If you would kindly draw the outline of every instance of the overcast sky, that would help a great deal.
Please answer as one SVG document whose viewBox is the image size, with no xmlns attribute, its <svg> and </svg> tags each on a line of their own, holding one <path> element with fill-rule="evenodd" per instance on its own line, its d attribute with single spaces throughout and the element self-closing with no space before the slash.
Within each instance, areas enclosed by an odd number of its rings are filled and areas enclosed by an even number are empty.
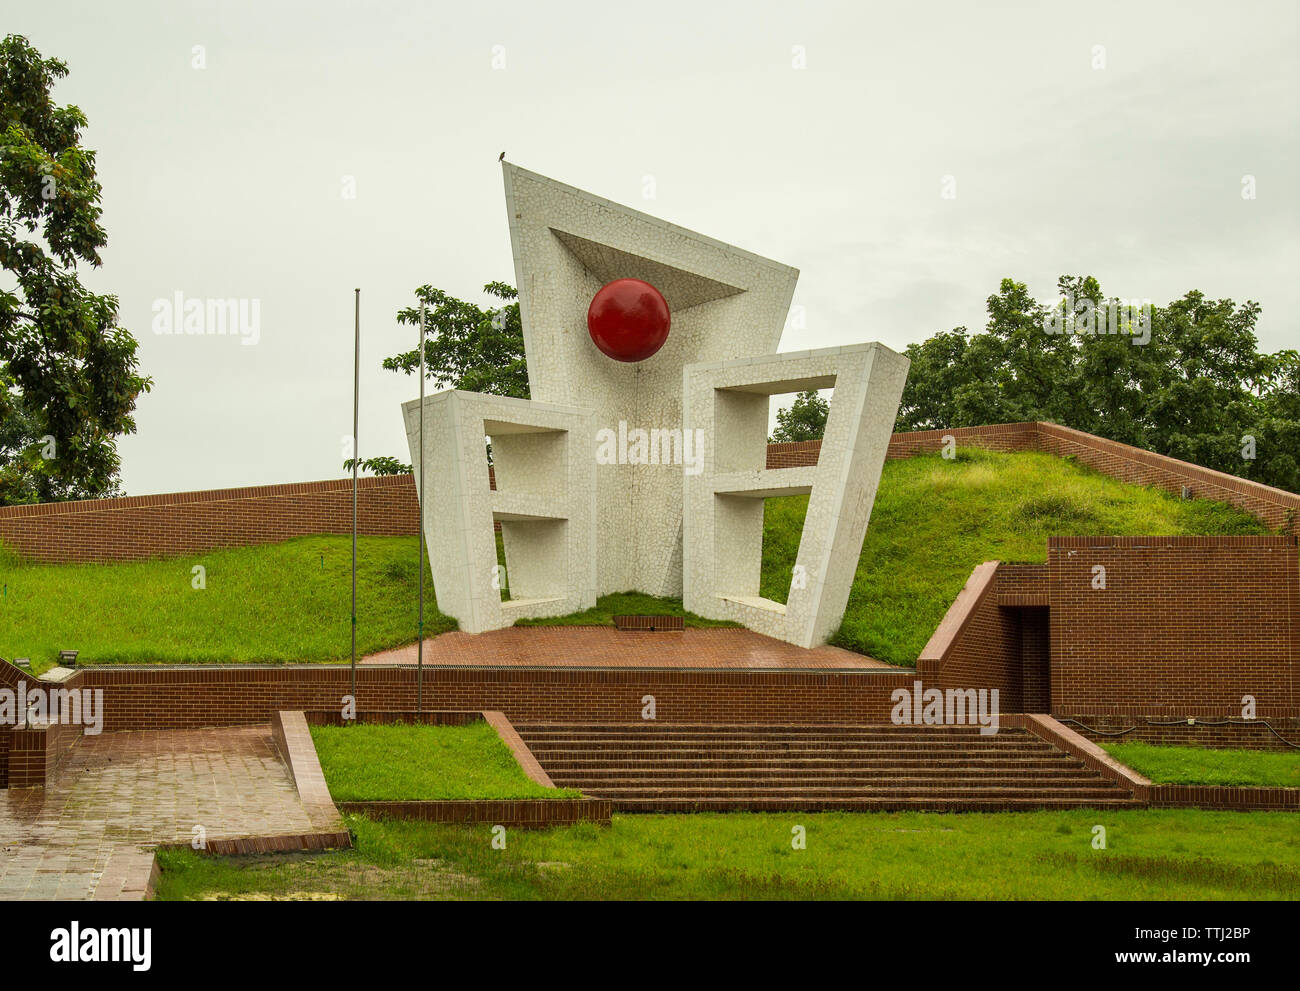
<svg viewBox="0 0 1300 991">
<path fill-rule="evenodd" d="M 1165 303 L 1190 289 L 1262 304 L 1259 335 L 1266 350 L 1300 346 L 1297 170 L 1298 16 L 1296 3 L 897 4 L 660 2 L 650 5 L 515 3 L 41 2 L 5 0 L 4 26 L 71 67 L 55 96 L 87 113 L 86 146 L 97 150 L 109 247 L 89 286 L 119 295 L 121 322 L 141 340 L 141 367 L 157 384 L 138 404 L 138 434 L 121 440 L 125 491 L 135 494 L 338 477 L 351 421 L 353 287 L 362 288 L 362 455 L 407 455 L 398 403 L 416 395 L 416 379 L 382 371 L 380 359 L 415 344 L 393 317 L 424 281 L 475 301 L 488 280 L 514 281 L 498 154 L 533 170 L 799 268 L 805 327 L 786 329 L 782 351 L 878 340 L 896 349 L 953 326 L 984 327 L 986 298 L 1009 275 L 1046 301 L 1060 273 L 1097 275 L 1106 294 Z M 260 341 L 153 334 L 154 300 L 184 296 L 260 299 Z M 1255 176 L 1256 200 L 1241 196 L 1246 175 Z M 956 198 L 942 198 L 944 176 L 955 180 Z"/>
</svg>

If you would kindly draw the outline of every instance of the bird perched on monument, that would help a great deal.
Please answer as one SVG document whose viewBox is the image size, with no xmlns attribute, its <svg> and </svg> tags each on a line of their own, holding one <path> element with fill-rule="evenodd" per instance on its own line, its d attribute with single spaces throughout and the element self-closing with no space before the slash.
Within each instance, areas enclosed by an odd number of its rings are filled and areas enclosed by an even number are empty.
<svg viewBox="0 0 1300 991">
<path fill-rule="evenodd" d="M 498 160 L 499 162 L 503 162 L 505 157 L 505 153 L 506 152 L 502 151 L 499 156 Z"/>
</svg>

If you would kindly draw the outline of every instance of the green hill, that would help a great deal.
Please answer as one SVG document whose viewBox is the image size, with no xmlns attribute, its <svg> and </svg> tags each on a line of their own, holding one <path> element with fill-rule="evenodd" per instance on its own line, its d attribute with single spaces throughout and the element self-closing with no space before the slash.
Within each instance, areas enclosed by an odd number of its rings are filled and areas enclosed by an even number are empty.
<svg viewBox="0 0 1300 991">
<path fill-rule="evenodd" d="M 1052 455 L 1031 452 L 1003 454 L 968 448 L 949 461 L 933 454 L 886 463 L 845 616 L 833 643 L 896 664 L 912 664 L 976 565 L 985 560 L 1044 562 L 1049 535 L 1158 535 L 1259 534 L 1269 532 L 1257 519 L 1229 505 L 1201 500 L 1185 501 L 1164 491 L 1124 483 Z M 806 495 L 766 501 L 761 595 L 785 602 L 807 504 Z"/>
</svg>

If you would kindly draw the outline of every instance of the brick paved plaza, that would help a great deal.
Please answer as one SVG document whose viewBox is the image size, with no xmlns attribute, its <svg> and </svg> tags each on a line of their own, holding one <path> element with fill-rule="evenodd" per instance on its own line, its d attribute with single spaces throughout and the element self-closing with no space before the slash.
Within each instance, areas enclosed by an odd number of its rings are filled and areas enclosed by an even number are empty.
<svg viewBox="0 0 1300 991">
<path fill-rule="evenodd" d="M 200 730 L 112 733 L 80 738 L 49 788 L 0 790 L 0 899 L 143 899 L 157 843 L 191 843 L 195 825 L 205 829 L 207 841 L 247 837 L 312 833 L 314 826 L 282 761 L 276 753 L 268 726 Z"/>
</svg>

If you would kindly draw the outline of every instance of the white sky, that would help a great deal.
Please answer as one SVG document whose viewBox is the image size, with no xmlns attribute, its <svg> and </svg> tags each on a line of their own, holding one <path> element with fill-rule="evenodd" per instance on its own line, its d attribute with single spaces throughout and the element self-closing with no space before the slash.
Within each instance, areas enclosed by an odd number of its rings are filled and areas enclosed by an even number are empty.
<svg viewBox="0 0 1300 991">
<path fill-rule="evenodd" d="M 1299 6 L 1289 3 L 898 4 L 661 2 L 651 5 L 516 3 L 41 2 L 4 0 L 3 26 L 71 67 L 55 96 L 89 115 L 85 144 L 97 151 L 110 244 L 88 285 L 121 297 L 121 322 L 141 339 L 141 367 L 157 384 L 138 404 L 138 434 L 120 442 L 129 494 L 339 477 L 351 420 L 353 287 L 363 288 L 362 455 L 407 455 L 398 406 L 417 392 L 416 380 L 381 370 L 381 358 L 414 345 L 392 319 L 423 281 L 476 300 L 485 281 L 514 281 L 497 153 L 525 167 L 799 268 L 806 330 L 786 330 L 782 351 L 877 339 L 897 349 L 953 326 L 984 327 L 986 299 L 1008 275 L 1047 300 L 1059 274 L 1095 274 L 1108 294 L 1165 303 L 1189 290 L 1261 303 L 1260 341 L 1267 350 L 1300 346 L 1296 182 Z M 261 342 L 250 348 L 231 338 L 155 336 L 151 304 L 180 290 L 186 295 L 261 299 Z M 1256 176 L 1258 199 L 1242 200 L 1242 176 Z M 942 176 L 956 177 L 957 199 L 940 199 Z M 191 68 L 193 46 L 205 46 L 206 69 Z M 356 176 L 356 199 L 342 198 L 343 176 Z M 805 46 L 806 69 L 792 68 L 793 46 Z M 1094 45 L 1105 46 L 1105 69 L 1092 69 Z M 643 177 L 654 176 L 656 199 L 642 199 Z M 491 67 L 496 45 L 504 46 L 505 69 Z"/>
</svg>

